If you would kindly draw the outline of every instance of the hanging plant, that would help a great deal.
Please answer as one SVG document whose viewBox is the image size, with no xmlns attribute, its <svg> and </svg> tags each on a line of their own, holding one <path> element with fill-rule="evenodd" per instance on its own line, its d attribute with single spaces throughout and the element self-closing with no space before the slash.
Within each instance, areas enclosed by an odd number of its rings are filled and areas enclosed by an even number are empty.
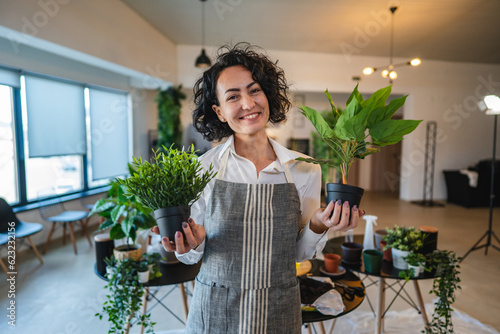
<svg viewBox="0 0 500 334">
<path fill-rule="evenodd" d="M 158 92 L 155 100 L 158 106 L 158 142 L 157 146 L 160 148 L 165 147 L 171 147 L 173 144 L 175 148 L 180 148 L 182 145 L 182 128 L 180 119 L 181 109 L 181 100 L 186 98 L 185 94 L 181 92 L 182 84 L 176 87 L 172 86 L 165 90 Z"/>
</svg>

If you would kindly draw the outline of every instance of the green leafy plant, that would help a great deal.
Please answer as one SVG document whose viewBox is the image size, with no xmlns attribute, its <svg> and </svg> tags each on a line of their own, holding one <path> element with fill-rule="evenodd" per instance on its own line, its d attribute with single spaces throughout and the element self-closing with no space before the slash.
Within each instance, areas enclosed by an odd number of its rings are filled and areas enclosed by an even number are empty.
<svg viewBox="0 0 500 334">
<path fill-rule="evenodd" d="M 186 151 L 176 149 L 172 147 L 168 149 L 164 148 L 164 152 L 159 150 L 153 150 L 153 161 L 150 162 L 141 158 L 133 157 L 133 165 L 137 170 L 129 177 L 124 179 L 116 180 L 125 188 L 128 195 L 136 198 L 145 206 L 153 210 L 170 207 L 190 205 L 199 199 L 203 190 L 208 183 L 216 174 L 213 170 L 212 165 L 208 170 L 203 173 L 201 163 L 195 153 L 194 147 L 192 144 Z"/>
<path fill-rule="evenodd" d="M 393 228 L 386 227 L 387 234 L 384 236 L 383 240 L 387 242 L 385 249 L 389 248 L 393 248 L 398 249 L 403 251 L 418 252 L 422 247 L 424 243 L 425 235 L 419 230 L 415 229 L 415 227 L 408 227 L 395 225 Z"/>
<path fill-rule="evenodd" d="M 149 278 L 150 280 L 156 278 L 158 278 L 162 276 L 162 274 L 160 270 L 159 264 L 161 260 L 161 255 L 158 253 L 153 253 L 149 254 L 146 254 L 144 257 L 147 263 L 149 267 L 150 265 L 152 270 L 151 270 L 149 274 Z"/>
<path fill-rule="evenodd" d="M 404 258 L 407 263 L 413 266 L 417 266 L 425 263 L 426 261 L 426 256 L 423 254 L 416 252 L 411 252 Z"/>
<path fill-rule="evenodd" d="M 364 100 L 356 85 L 347 102 L 344 110 L 337 109 L 328 91 L 325 92 L 330 102 L 333 116 L 333 129 L 318 111 L 306 106 L 300 106 L 301 111 L 312 123 L 322 139 L 328 145 L 335 157 L 323 159 L 297 158 L 299 160 L 337 168 L 342 176 L 342 183 L 346 184 L 349 170 L 355 159 L 362 159 L 366 156 L 380 151 L 380 147 L 395 144 L 402 140 L 404 135 L 411 133 L 421 121 L 415 120 L 391 119 L 394 114 L 405 102 L 407 96 L 394 99 L 388 105 L 384 105 L 391 92 L 392 85 L 376 91 L 370 98 Z M 369 135 L 372 142 L 367 141 Z"/>
<path fill-rule="evenodd" d="M 331 150 L 329 145 L 321 137 L 317 132 L 311 132 L 312 142 L 312 148 L 313 156 L 317 159 L 322 159 L 332 161 L 333 164 L 337 166 L 340 165 L 340 161 L 334 151 Z M 335 119 L 333 113 L 327 110 L 321 112 L 321 115 L 329 125 L 333 129 Z M 327 180 L 331 166 L 326 164 L 321 164 L 322 178 L 323 183 L 327 182 Z"/>
<path fill-rule="evenodd" d="M 108 333 L 123 333 L 131 326 L 133 321 L 138 321 L 138 324 L 144 326 L 148 333 L 153 333 L 153 326 L 156 324 L 150 320 L 150 314 L 140 314 L 139 310 L 142 303 L 142 297 L 144 293 L 143 286 L 139 283 L 138 270 L 145 261 L 138 261 L 131 259 L 124 259 L 114 264 L 114 270 L 110 271 L 108 278 L 108 283 L 105 288 L 110 292 L 106 296 L 107 300 L 104 302 L 102 311 L 95 314 L 101 321 L 106 314 L 111 325 Z"/>
<path fill-rule="evenodd" d="M 461 288 L 459 284 L 461 280 L 459 276 L 460 272 L 459 259 L 453 251 L 443 250 L 436 250 L 427 256 L 425 267 L 427 271 L 432 271 L 436 270 L 436 277 L 433 282 L 433 286 L 430 293 L 435 295 L 438 299 L 435 303 L 435 307 L 431 321 L 423 332 L 428 333 L 454 333 L 452 318 L 452 314 L 453 310 L 451 306 L 455 301 L 456 295 L 456 291 Z"/>
<path fill-rule="evenodd" d="M 427 260 L 426 256 L 423 254 L 416 252 L 410 252 L 404 259 L 409 265 L 417 267 L 417 266 L 424 265 Z M 415 276 L 415 270 L 412 268 L 410 268 L 405 270 L 401 270 L 398 274 L 400 278 L 403 278 L 408 282 L 410 278 Z"/>
<path fill-rule="evenodd" d="M 129 196 L 125 194 L 125 188 L 119 184 L 119 180 L 113 180 L 107 197 L 98 200 L 89 214 L 91 216 L 96 214 L 104 218 L 104 220 L 99 227 L 99 231 L 110 228 L 110 239 L 120 239 L 125 238 L 128 245 L 130 240 L 134 243 L 139 229 L 149 229 L 157 224 L 152 214 L 152 211 L 140 203 L 135 196 Z M 132 174 L 135 171 L 131 170 Z"/>
<path fill-rule="evenodd" d="M 181 109 L 181 100 L 187 96 L 181 92 L 182 84 L 177 87 L 172 86 L 165 90 L 158 92 L 155 101 L 157 102 L 158 112 L 158 147 L 169 147 L 173 146 L 179 148 L 182 142 L 182 128 L 180 119 Z"/>
</svg>

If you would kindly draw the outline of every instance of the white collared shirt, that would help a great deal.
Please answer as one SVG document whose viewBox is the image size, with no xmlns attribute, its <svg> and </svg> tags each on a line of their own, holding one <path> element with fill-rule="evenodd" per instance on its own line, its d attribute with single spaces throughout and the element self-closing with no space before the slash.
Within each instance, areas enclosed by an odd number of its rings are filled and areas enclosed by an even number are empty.
<svg viewBox="0 0 500 334">
<path fill-rule="evenodd" d="M 320 205 L 321 179 L 321 173 L 320 166 L 295 160 L 297 157 L 307 157 L 300 153 L 287 149 L 271 139 L 269 139 L 277 158 L 257 175 L 255 165 L 249 160 L 236 154 L 234 147 L 234 137 L 230 136 L 226 142 L 205 153 L 200 159 L 204 170 L 208 170 L 211 163 L 215 171 L 219 170 L 223 153 L 229 148 L 229 153 L 227 165 L 223 179 L 230 182 L 257 184 L 275 184 L 287 182 L 284 171 L 286 163 L 291 173 L 300 198 L 300 209 L 302 213 L 300 225 L 302 230 L 297 240 L 297 248 L 296 261 L 300 262 L 314 257 L 317 251 L 321 251 L 327 240 L 327 233 L 317 234 L 309 229 L 308 222 Z M 203 225 L 206 206 L 210 199 L 215 182 L 215 178 L 206 186 L 200 199 L 191 206 L 191 216 L 195 223 Z M 204 252 L 205 240 L 196 249 L 184 254 L 175 253 L 180 261 L 187 264 L 197 263 L 201 258 Z"/>
</svg>

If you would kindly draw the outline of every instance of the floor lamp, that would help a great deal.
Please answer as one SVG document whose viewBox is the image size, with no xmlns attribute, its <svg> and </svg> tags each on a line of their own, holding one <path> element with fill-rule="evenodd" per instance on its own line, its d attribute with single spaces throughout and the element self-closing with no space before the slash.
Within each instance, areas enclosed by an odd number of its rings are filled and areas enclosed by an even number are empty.
<svg viewBox="0 0 500 334">
<path fill-rule="evenodd" d="M 481 110 L 486 112 L 487 115 L 494 115 L 494 124 L 493 147 L 493 151 L 491 169 L 491 180 L 489 210 L 489 225 L 488 229 L 485 233 L 467 253 L 461 258 L 460 262 L 464 260 L 471 252 L 485 247 L 485 255 L 487 255 L 488 249 L 490 246 L 500 252 L 500 247 L 492 244 L 492 236 L 499 244 L 500 241 L 492 229 L 494 200 L 495 196 L 494 188 L 495 168 L 496 145 L 497 127 L 497 118 L 500 113 L 500 99 L 498 96 L 490 95 L 484 98 L 484 100 L 479 102 L 478 105 Z M 479 244 L 486 238 L 486 242 L 480 246 Z"/>
</svg>

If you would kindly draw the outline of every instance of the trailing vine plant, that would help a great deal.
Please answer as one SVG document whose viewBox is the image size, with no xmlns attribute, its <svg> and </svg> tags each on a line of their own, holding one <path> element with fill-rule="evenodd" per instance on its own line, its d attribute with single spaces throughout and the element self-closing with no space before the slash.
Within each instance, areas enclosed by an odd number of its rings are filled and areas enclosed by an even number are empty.
<svg viewBox="0 0 500 334">
<path fill-rule="evenodd" d="M 153 326 L 156 324 L 150 320 L 150 313 L 141 315 L 140 310 L 144 293 L 143 285 L 139 283 L 138 270 L 139 266 L 146 262 L 126 258 L 117 262 L 107 259 L 106 262 L 109 265 L 115 264 L 108 276 L 108 283 L 105 288 L 110 292 L 106 296 L 107 300 L 104 302 L 102 311 L 95 314 L 101 321 L 106 314 L 111 325 L 108 333 L 124 333 L 131 326 L 133 321 L 137 321 L 138 325 L 142 325 L 146 329 L 146 333 L 154 333 Z"/>
<path fill-rule="evenodd" d="M 435 303 L 434 313 L 430 322 L 423 333 L 454 333 L 452 318 L 452 314 L 453 310 L 451 306 L 455 301 L 456 295 L 456 291 L 461 288 L 459 284 L 461 281 L 459 275 L 460 266 L 458 264 L 460 259 L 456 259 L 456 254 L 452 251 L 438 250 L 429 254 L 427 258 L 426 270 L 430 271 L 437 270 L 436 277 L 433 282 L 433 286 L 430 292 L 439 298 Z"/>
</svg>

